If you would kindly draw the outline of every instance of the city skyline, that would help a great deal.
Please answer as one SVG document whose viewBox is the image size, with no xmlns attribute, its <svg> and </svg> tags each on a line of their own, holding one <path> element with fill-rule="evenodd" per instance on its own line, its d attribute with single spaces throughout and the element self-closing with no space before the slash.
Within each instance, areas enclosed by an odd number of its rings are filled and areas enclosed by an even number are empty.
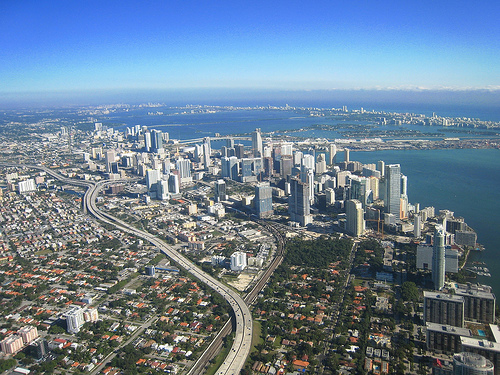
<svg viewBox="0 0 500 375">
<path fill-rule="evenodd" d="M 138 6 L 133 1 L 98 3 L 93 1 L 75 4 L 58 1 L 47 3 L 28 2 L 2 4 L 0 28 L 2 33 L 0 65 L 1 98 L 16 94 L 114 90 L 118 92 L 130 90 L 252 90 L 304 91 L 313 90 L 395 90 L 412 91 L 433 90 L 450 91 L 477 90 L 498 91 L 500 87 L 500 72 L 496 65 L 500 55 L 500 28 L 496 20 L 500 5 L 492 1 L 484 1 L 478 5 L 463 1 L 434 3 L 430 1 L 403 3 L 388 0 L 376 3 L 341 4 L 319 1 L 307 6 L 297 2 L 254 3 L 224 2 L 206 4 L 199 2 L 168 3 L 156 2 Z"/>
</svg>

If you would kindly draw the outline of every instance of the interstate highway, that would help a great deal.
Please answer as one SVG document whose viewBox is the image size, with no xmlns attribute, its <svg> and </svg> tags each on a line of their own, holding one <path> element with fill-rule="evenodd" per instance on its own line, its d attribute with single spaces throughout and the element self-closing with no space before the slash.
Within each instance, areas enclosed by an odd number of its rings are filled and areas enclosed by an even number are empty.
<svg viewBox="0 0 500 375">
<path fill-rule="evenodd" d="M 101 212 L 96 205 L 96 199 L 100 191 L 109 184 L 130 182 L 132 180 L 109 180 L 96 183 L 76 180 L 65 177 L 50 169 L 39 165 L 22 165 L 26 167 L 42 170 L 53 177 L 65 183 L 86 187 L 87 189 L 82 202 L 84 212 L 88 213 L 101 221 L 114 226 L 127 233 L 133 234 L 148 241 L 158 247 L 161 251 L 189 273 L 219 293 L 230 305 L 233 310 L 234 316 L 221 330 L 214 340 L 222 341 L 224 330 L 226 334 L 230 332 L 231 322 L 234 318 L 234 325 L 235 337 L 231 348 L 226 358 L 217 371 L 216 375 L 238 375 L 243 367 L 251 349 L 253 323 L 251 313 L 245 301 L 234 291 L 199 269 L 193 263 L 166 244 L 151 234 L 137 229 L 111 215 Z M 189 374 L 200 374 L 208 360 L 196 362 Z M 14 163 L 0 163 L 0 165 L 11 166 L 22 166 Z M 205 354 L 216 355 L 207 351 Z M 210 347 L 215 348 L 221 347 L 216 345 Z"/>
<path fill-rule="evenodd" d="M 246 303 L 240 296 L 240 295 L 211 276 L 202 271 L 189 260 L 180 254 L 162 241 L 149 233 L 139 230 L 120 220 L 99 210 L 96 205 L 96 199 L 99 193 L 106 185 L 124 181 L 102 181 L 92 186 L 86 191 L 83 203 L 86 210 L 95 217 L 101 221 L 113 225 L 123 231 L 140 237 L 148 241 L 157 247 L 166 255 L 189 273 L 219 293 L 230 305 L 234 312 L 235 326 L 235 335 L 233 344 L 227 356 L 217 372 L 218 375 L 234 375 L 239 374 L 245 363 L 247 357 L 250 351 L 252 340 L 252 329 L 253 323 L 251 313 Z"/>
</svg>

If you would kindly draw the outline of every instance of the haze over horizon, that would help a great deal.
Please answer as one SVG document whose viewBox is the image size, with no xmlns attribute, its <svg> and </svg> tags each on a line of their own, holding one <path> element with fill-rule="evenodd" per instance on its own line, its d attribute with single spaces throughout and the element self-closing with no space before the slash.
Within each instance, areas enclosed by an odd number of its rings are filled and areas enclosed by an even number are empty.
<svg viewBox="0 0 500 375">
<path fill-rule="evenodd" d="M 390 93 L 396 98 L 400 92 L 410 92 L 434 100 L 436 93 L 447 93 L 451 101 L 473 92 L 474 101 L 500 102 L 500 25 L 497 21 L 500 4 L 491 0 L 474 3 L 467 1 L 418 1 L 402 2 L 393 0 L 349 2 L 316 1 L 310 4 L 297 1 L 264 2 L 260 0 L 249 3 L 222 1 L 211 3 L 196 1 L 171 2 L 99 1 L 71 2 L 56 0 L 49 2 L 2 2 L 0 9 L 0 102 L 72 100 L 79 103 L 93 97 L 118 97 L 145 97 L 146 92 L 186 96 L 189 92 L 193 99 L 213 94 L 230 98 L 238 92 L 242 99 L 253 93 L 263 98 L 284 92 L 284 97 L 302 95 L 309 98 L 312 93 L 335 93 L 354 92 L 360 95 Z"/>
</svg>

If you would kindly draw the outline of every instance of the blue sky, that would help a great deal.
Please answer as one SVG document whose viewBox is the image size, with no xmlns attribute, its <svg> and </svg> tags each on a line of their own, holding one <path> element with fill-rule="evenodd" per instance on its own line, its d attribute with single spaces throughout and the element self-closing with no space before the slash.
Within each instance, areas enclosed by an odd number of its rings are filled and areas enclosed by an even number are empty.
<svg viewBox="0 0 500 375">
<path fill-rule="evenodd" d="M 500 88 L 500 6 L 498 1 L 400 1 L 259 1 L 191 1 L 187 0 L 141 1 L 71 1 L 2 0 L 0 6 L 0 93 L 94 90 L 227 88 L 240 89 L 302 90 L 415 88 L 454 89 Z"/>
</svg>

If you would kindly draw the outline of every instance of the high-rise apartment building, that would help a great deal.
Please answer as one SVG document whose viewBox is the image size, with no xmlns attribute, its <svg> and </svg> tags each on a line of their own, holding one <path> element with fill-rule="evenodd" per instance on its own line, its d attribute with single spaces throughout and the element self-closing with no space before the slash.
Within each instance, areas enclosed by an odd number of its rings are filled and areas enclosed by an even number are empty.
<svg viewBox="0 0 500 375">
<path fill-rule="evenodd" d="M 20 181 L 18 184 L 18 190 L 20 194 L 36 191 L 36 187 L 35 180 L 33 179 L 26 179 L 28 180 Z"/>
<path fill-rule="evenodd" d="M 428 350 L 436 352 L 443 352 L 448 354 L 452 354 L 461 351 L 461 337 L 473 337 L 470 329 L 428 322 L 426 324 L 426 342 Z"/>
<path fill-rule="evenodd" d="M 146 184 L 148 191 L 153 191 L 156 187 L 157 182 L 161 180 L 162 176 L 162 174 L 161 170 L 155 169 L 148 169 L 146 172 Z"/>
<path fill-rule="evenodd" d="M 426 291 L 424 291 L 424 322 L 429 322 L 460 327 L 464 327 L 464 299 L 462 296 Z"/>
<path fill-rule="evenodd" d="M 36 339 L 38 336 L 38 332 L 36 327 L 32 326 L 24 326 L 18 330 L 17 334 L 21 336 L 23 340 L 24 344 L 28 344 L 32 341 Z"/>
<path fill-rule="evenodd" d="M 204 141 L 202 146 L 203 148 L 203 164 L 206 170 L 211 164 L 211 142 L 209 137 L 206 137 L 202 140 Z"/>
<path fill-rule="evenodd" d="M 66 312 L 63 316 L 66 320 L 67 326 L 67 332 L 70 333 L 74 334 L 79 332 L 81 326 L 83 325 L 84 321 L 83 310 L 81 307 L 77 306 L 73 306 L 71 309 Z"/>
<path fill-rule="evenodd" d="M 246 268 L 247 264 L 247 260 L 246 253 L 244 252 L 236 252 L 231 255 L 230 260 L 230 267 L 232 271 L 242 271 Z"/>
<path fill-rule="evenodd" d="M 495 322 L 496 298 L 492 291 L 490 286 L 477 284 L 472 284 L 455 284 L 455 294 L 464 298 L 464 314 L 465 320 L 470 321 L 484 323 L 490 323 L 491 324 Z"/>
<path fill-rule="evenodd" d="M 385 212 L 395 215 L 397 219 L 400 217 L 401 191 L 401 173 L 399 164 L 391 164 L 385 166 L 385 185 L 386 191 L 384 200 L 385 208 Z"/>
<path fill-rule="evenodd" d="M 309 188 L 308 193 L 310 204 L 313 204 L 314 200 L 314 171 L 311 169 L 304 166 L 302 166 L 300 174 L 301 181 L 307 184 Z"/>
<path fill-rule="evenodd" d="M 316 164 L 315 163 L 316 173 L 319 175 L 324 173 L 327 171 L 326 158 L 325 154 L 320 153 L 318 156 Z"/>
<path fill-rule="evenodd" d="M 461 336 L 462 351 L 470 353 L 475 353 L 480 355 L 484 357 L 490 361 L 494 366 L 494 375 L 500 375 L 500 343 L 498 343 L 493 341 Z M 474 373 L 470 372 L 470 374 L 481 374 L 480 372 Z"/>
<path fill-rule="evenodd" d="M 23 346 L 24 345 L 22 337 L 18 335 L 11 335 L 3 339 L 0 343 L 0 347 L 2 352 L 8 354 L 14 354 L 18 352 Z"/>
<path fill-rule="evenodd" d="M 363 234 L 365 228 L 364 211 L 361 202 L 355 199 L 346 201 L 345 205 L 346 211 L 346 221 L 347 219 L 346 230 L 352 235 L 357 237 Z"/>
</svg>

